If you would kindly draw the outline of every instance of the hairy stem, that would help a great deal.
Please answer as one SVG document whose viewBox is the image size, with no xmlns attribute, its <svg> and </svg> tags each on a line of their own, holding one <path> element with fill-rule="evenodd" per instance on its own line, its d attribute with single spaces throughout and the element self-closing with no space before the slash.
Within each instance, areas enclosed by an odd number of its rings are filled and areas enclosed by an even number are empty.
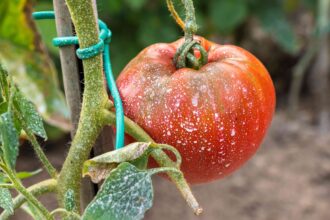
<svg viewBox="0 0 330 220">
<path fill-rule="evenodd" d="M 57 215 L 66 216 L 69 218 L 67 219 L 76 220 L 80 220 L 81 218 L 77 213 L 69 212 L 65 209 L 61 208 L 57 208 L 59 209 L 55 209 L 53 212 L 52 210 L 51 214 L 54 218 L 56 214 Z"/>
<path fill-rule="evenodd" d="M 19 112 L 13 108 L 13 111 L 16 117 L 18 117 L 21 123 L 22 127 L 24 131 L 27 135 L 28 139 L 31 143 L 34 150 L 37 156 L 44 167 L 45 169 L 52 178 L 56 179 L 57 177 L 57 171 L 52 164 L 51 164 L 46 155 L 42 149 L 35 136 L 30 130 Z"/>
<path fill-rule="evenodd" d="M 5 188 L 10 189 L 14 188 L 14 185 L 12 184 L 0 184 L 0 188 Z"/>
<path fill-rule="evenodd" d="M 57 181 L 53 179 L 49 179 L 44 181 L 43 181 L 31 186 L 28 188 L 27 189 L 28 192 L 35 197 L 37 197 L 47 193 L 55 192 L 57 188 Z M 21 194 L 14 198 L 13 202 L 14 206 L 14 210 L 19 208 L 20 207 L 26 202 L 28 201 L 24 195 L 22 194 Z M 0 219 L 2 219 L 4 220 L 9 218 L 11 214 L 9 212 L 5 211 L 2 211 L 4 212 L 0 215 Z"/>
<path fill-rule="evenodd" d="M 50 162 L 47 157 L 43 151 L 36 138 L 34 134 L 29 131 L 29 129 L 24 129 L 28 137 L 28 138 L 32 145 L 34 150 L 36 153 L 39 159 L 45 168 L 48 173 L 52 178 L 56 179 L 58 174 L 57 171 Z"/>
<path fill-rule="evenodd" d="M 0 168 L 5 172 L 16 190 L 24 196 L 31 204 L 37 208 L 44 217 L 46 219 L 52 219 L 52 218 L 49 212 L 44 205 L 39 202 L 34 195 L 27 190 L 23 185 L 20 180 L 17 177 L 13 170 L 7 168 L 5 165 L 1 164 L 0 163 Z"/>
<path fill-rule="evenodd" d="M 109 104 L 104 82 L 101 54 L 89 59 L 83 60 L 84 76 L 85 81 L 84 82 L 85 86 L 84 90 L 81 114 L 76 134 L 73 139 L 69 152 L 59 176 L 58 180 L 61 184 L 59 186 L 58 194 L 61 207 L 64 207 L 64 196 L 67 190 L 73 190 L 75 196 L 76 208 L 74 211 L 78 212 L 80 209 L 80 194 L 79 192 L 81 184 L 81 169 L 84 161 L 88 159 L 89 155 L 94 143 L 102 129 L 103 125 L 101 114 L 102 110 Z M 90 47 L 98 42 L 98 26 L 96 22 L 92 5 L 92 0 L 66 0 L 77 35 L 79 39 L 80 48 Z"/>
</svg>

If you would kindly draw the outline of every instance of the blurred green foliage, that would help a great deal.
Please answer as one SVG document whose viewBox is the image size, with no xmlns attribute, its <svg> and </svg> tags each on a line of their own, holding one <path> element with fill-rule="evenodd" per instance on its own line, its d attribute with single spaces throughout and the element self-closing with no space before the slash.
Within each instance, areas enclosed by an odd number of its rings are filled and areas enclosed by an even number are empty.
<svg viewBox="0 0 330 220">
<path fill-rule="evenodd" d="M 41 41 L 31 17 L 32 7 L 31 1 L 27 0 L 0 0 L 0 10 L 1 14 L 0 19 L 0 62 L 11 75 L 21 91 L 26 95 L 26 97 L 36 105 L 39 112 L 48 123 L 62 128 L 68 130 L 70 126 L 69 121 L 69 112 L 64 98 L 53 62 L 49 57 Z"/>
<path fill-rule="evenodd" d="M 251 19 L 256 19 L 263 30 L 286 52 L 293 54 L 299 50 L 299 41 L 288 19 L 288 15 L 299 8 L 304 7 L 315 11 L 316 0 L 219 0 L 195 1 L 197 22 L 199 26 L 199 30 L 198 34 L 215 39 L 221 39 L 228 36 L 233 36 Z M 184 34 L 177 26 L 171 17 L 167 9 L 165 0 L 97 0 L 99 17 L 105 21 L 113 32 L 113 37 L 111 45 L 112 61 L 115 73 L 118 75 L 125 65 L 140 51 L 145 47 L 151 44 L 159 42 L 172 42 Z M 55 49 L 48 44 L 55 33 L 54 23 L 50 24 L 40 26 L 42 35 L 53 53 L 57 53 L 57 49 Z M 37 1 L 36 10 L 52 9 L 52 0 Z M 176 7 L 182 18 L 184 18 L 184 14 L 183 7 L 180 0 L 175 0 Z"/>
</svg>

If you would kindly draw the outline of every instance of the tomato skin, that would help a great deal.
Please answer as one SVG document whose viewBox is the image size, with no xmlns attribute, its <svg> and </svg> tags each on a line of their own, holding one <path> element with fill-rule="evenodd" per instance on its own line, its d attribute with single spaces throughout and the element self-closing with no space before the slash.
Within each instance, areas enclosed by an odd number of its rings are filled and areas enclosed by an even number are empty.
<svg viewBox="0 0 330 220">
<path fill-rule="evenodd" d="M 170 44 L 161 43 L 149 46 L 134 58 L 125 68 L 117 79 L 117 85 L 122 98 L 125 114 L 141 126 L 156 142 L 169 144 L 177 148 L 181 154 L 183 159 L 181 168 L 188 182 L 192 184 L 209 182 L 226 176 L 242 166 L 256 152 L 260 145 L 273 116 L 275 105 L 275 92 L 273 84 L 268 72 L 259 60 L 242 48 L 230 45 L 219 45 L 199 37 L 195 37 L 209 53 L 208 63 L 199 70 L 195 70 L 188 68 L 176 69 L 173 63 L 174 54 L 183 41 L 182 39 Z"/>
</svg>

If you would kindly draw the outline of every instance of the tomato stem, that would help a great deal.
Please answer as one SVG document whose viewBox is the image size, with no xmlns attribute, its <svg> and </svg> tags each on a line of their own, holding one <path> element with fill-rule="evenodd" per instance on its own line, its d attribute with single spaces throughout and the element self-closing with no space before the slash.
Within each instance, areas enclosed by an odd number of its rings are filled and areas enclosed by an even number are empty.
<svg viewBox="0 0 330 220">
<path fill-rule="evenodd" d="M 57 181 L 54 179 L 48 179 L 31 186 L 28 189 L 27 187 L 27 192 L 28 192 L 35 197 L 37 197 L 45 194 L 48 193 L 56 192 L 57 188 Z M 19 194 L 13 201 L 13 209 L 15 210 L 21 207 L 25 202 L 29 201 L 27 197 L 26 198 L 23 194 Z M 8 219 L 11 215 L 11 213 L 5 210 L 1 213 L 0 218 L 1 219 Z"/>
<path fill-rule="evenodd" d="M 101 132 L 103 127 L 103 123 L 101 115 L 102 109 L 105 109 L 109 104 L 109 99 L 105 88 L 103 71 L 102 58 L 101 54 L 82 61 L 84 72 L 84 89 L 82 105 L 78 127 L 74 137 L 67 157 L 59 174 L 58 180 L 61 184 L 58 185 L 58 194 L 60 207 L 65 207 L 64 196 L 68 190 L 74 190 L 75 208 L 73 211 L 79 213 L 80 209 L 80 191 L 82 175 L 81 174 L 81 169 L 84 161 L 88 159 L 91 150 L 98 136 Z M 92 0 L 66 0 L 67 5 L 79 40 L 79 44 L 80 48 L 86 48 L 96 44 L 99 42 L 98 26 L 96 22 L 94 11 L 92 5 Z"/>
<path fill-rule="evenodd" d="M 15 171 L 12 170 L 8 168 L 3 164 L 0 164 L 0 168 L 8 177 L 16 190 L 20 193 L 34 206 L 38 209 L 45 219 L 53 219 L 50 214 L 46 207 L 39 201 L 38 201 L 34 195 L 25 188 L 21 182 L 21 181 L 16 175 Z"/>
<path fill-rule="evenodd" d="M 181 0 L 184 5 L 186 14 L 185 22 L 183 22 L 175 9 L 174 5 L 172 0 L 167 0 L 167 5 L 170 12 L 177 23 L 184 31 L 185 35 L 185 42 L 178 48 L 176 53 L 174 57 L 174 62 L 177 69 L 188 67 L 195 69 L 199 69 L 208 62 L 208 56 L 206 51 L 200 44 L 200 42 L 194 40 L 193 37 L 196 32 L 197 32 L 198 28 L 196 21 L 195 10 L 193 3 L 193 0 Z M 194 52 L 195 49 L 199 51 L 201 55 L 199 59 L 195 57 Z"/>
</svg>

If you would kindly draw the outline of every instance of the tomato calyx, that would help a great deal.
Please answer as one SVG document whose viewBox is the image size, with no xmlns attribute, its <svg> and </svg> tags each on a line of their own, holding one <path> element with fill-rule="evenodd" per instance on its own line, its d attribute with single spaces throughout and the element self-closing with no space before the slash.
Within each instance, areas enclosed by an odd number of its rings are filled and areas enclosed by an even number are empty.
<svg viewBox="0 0 330 220">
<path fill-rule="evenodd" d="M 195 40 L 185 40 L 185 41 L 178 49 L 175 54 L 174 59 L 174 63 L 177 69 L 188 67 L 198 70 L 204 65 L 208 62 L 208 54 L 204 47 L 202 47 L 199 41 Z M 195 50 L 199 51 L 200 56 L 198 59 L 195 55 Z"/>
<path fill-rule="evenodd" d="M 188 67 L 198 70 L 199 69 L 208 62 L 208 54 L 206 50 L 201 46 L 200 42 L 193 39 L 194 34 L 196 33 L 198 28 L 196 22 L 195 10 L 194 8 L 193 1 L 191 0 L 182 1 L 184 5 L 186 17 L 184 23 L 176 11 L 173 4 L 172 0 L 167 0 L 167 6 L 173 17 L 179 26 L 184 30 L 185 36 L 185 40 L 183 44 L 178 48 L 174 57 L 173 61 L 177 69 Z M 197 58 L 195 55 L 195 49 L 199 52 L 200 56 Z"/>
</svg>

